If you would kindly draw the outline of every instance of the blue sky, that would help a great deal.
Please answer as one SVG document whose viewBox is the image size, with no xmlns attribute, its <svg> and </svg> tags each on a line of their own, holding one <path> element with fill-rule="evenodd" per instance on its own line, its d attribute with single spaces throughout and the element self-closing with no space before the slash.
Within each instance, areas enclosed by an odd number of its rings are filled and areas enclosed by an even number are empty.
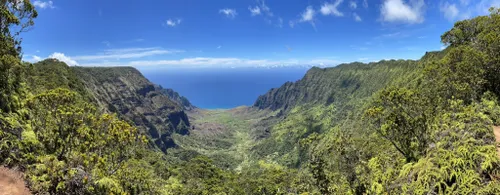
<svg viewBox="0 0 500 195">
<path fill-rule="evenodd" d="M 24 61 L 37 61 L 48 57 L 57 58 L 71 65 L 90 66 L 133 66 L 141 68 L 178 68 L 266 66 L 308 64 L 315 65 L 334 65 L 344 62 L 360 61 L 365 62 L 387 59 L 419 59 L 426 51 L 441 50 L 440 35 L 451 28 L 455 21 L 488 14 L 487 9 L 491 6 L 500 6 L 500 0 L 300 0 L 140 0 L 51 0 L 38 0 L 32 1 L 37 8 L 39 15 L 32 30 L 23 34 Z"/>
</svg>

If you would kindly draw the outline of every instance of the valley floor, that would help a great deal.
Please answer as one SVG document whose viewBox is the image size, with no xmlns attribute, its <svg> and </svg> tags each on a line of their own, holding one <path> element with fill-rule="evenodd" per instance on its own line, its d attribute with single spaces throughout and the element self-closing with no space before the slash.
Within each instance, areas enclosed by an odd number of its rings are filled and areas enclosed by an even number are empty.
<svg viewBox="0 0 500 195">
<path fill-rule="evenodd" d="M 192 128 L 189 136 L 174 135 L 175 142 L 182 148 L 188 150 L 192 150 L 214 159 L 214 163 L 221 167 L 228 169 L 239 169 L 250 160 L 250 151 L 256 140 L 252 134 L 254 125 L 264 117 L 269 116 L 270 112 L 259 110 L 255 110 L 251 108 L 243 106 L 231 109 L 223 109 L 211 110 L 197 109 L 187 113 L 190 119 Z"/>
</svg>

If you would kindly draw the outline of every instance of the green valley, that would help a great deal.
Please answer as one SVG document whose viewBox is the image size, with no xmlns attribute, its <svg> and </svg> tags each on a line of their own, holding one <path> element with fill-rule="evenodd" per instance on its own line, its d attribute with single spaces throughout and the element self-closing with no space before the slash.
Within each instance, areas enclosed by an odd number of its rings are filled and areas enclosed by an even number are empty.
<svg viewBox="0 0 500 195">
<path fill-rule="evenodd" d="M 37 13 L 30 1 L 25 0 L 21 6 L 18 1 L 10 0 L 2 3 L 0 18 L 0 162 L 3 167 L 0 174 L 16 178 L 12 185 L 24 182 L 29 193 L 38 194 L 329 194 L 500 194 L 500 160 L 494 128 L 500 126 L 500 10 L 491 8 L 489 15 L 457 22 L 453 28 L 443 34 L 440 40 L 449 47 L 441 51 L 428 52 L 419 60 L 385 60 L 369 63 L 354 62 L 327 68 L 312 67 L 298 82 L 288 82 L 257 97 L 254 105 L 227 109 L 208 110 L 194 107 L 182 94 L 152 83 L 133 67 L 92 67 L 70 66 L 56 59 L 48 59 L 33 63 L 21 61 L 21 34 L 11 31 L 13 26 L 33 26 Z M 4 181 L 0 178 L 0 191 Z"/>
</svg>

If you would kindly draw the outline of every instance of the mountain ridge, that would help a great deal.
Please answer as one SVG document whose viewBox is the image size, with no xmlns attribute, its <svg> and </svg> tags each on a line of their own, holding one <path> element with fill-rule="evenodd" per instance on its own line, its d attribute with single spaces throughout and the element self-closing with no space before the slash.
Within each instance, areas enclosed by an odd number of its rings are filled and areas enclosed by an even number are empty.
<svg viewBox="0 0 500 195">
<path fill-rule="evenodd" d="M 162 92 L 162 88 L 152 83 L 148 80 L 136 69 L 132 67 L 71 67 L 83 82 L 101 108 L 108 112 L 116 112 L 124 119 L 130 121 L 145 131 L 154 141 L 157 146 L 164 152 L 169 148 L 177 146 L 170 137 L 174 133 L 185 135 L 189 134 L 189 120 L 184 111 L 183 105 L 169 98 L 169 96 Z"/>
</svg>

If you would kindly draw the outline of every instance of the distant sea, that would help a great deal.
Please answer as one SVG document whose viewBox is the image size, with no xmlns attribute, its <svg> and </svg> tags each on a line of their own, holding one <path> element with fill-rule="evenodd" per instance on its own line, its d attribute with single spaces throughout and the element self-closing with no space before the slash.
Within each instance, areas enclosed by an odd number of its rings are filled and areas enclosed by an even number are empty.
<svg viewBox="0 0 500 195">
<path fill-rule="evenodd" d="M 305 67 L 282 67 L 280 68 L 236 68 L 214 69 L 186 69 L 164 70 L 141 70 L 145 77 L 154 83 L 160 85 L 165 88 L 172 88 L 181 95 L 186 97 L 192 104 L 200 108 L 211 109 L 226 109 L 244 105 L 250 106 L 254 104 L 259 95 L 265 94 L 270 89 L 279 87 L 288 81 L 296 81 L 302 78 L 309 68 Z"/>
</svg>

